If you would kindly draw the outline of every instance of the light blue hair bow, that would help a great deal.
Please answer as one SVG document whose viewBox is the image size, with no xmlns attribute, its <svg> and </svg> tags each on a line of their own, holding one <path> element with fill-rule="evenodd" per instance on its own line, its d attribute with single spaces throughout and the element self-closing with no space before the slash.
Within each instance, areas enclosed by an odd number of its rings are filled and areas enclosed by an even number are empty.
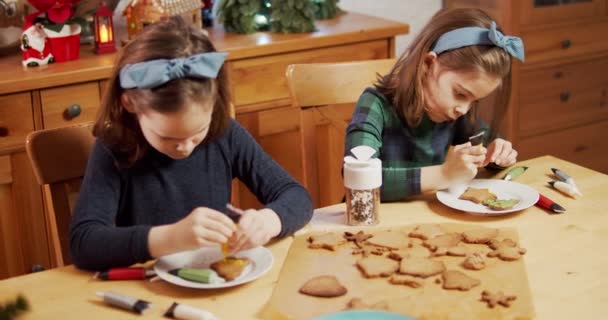
<svg viewBox="0 0 608 320">
<path fill-rule="evenodd" d="M 172 59 L 158 59 L 132 64 L 125 65 L 120 71 L 120 84 L 123 89 L 129 89 L 133 88 L 148 89 L 154 88 L 173 80 L 190 77 L 195 78 L 216 78 L 218 73 L 228 54 L 223 52 L 208 52 L 193 55 L 188 57 L 183 57 Z"/>
<path fill-rule="evenodd" d="M 432 51 L 438 54 L 447 51 L 468 46 L 477 45 L 494 45 L 504 49 L 512 56 L 524 62 L 524 45 L 522 39 L 518 37 L 505 35 L 497 30 L 497 25 L 493 20 L 490 29 L 478 27 L 468 27 L 456 29 L 445 33 L 435 42 Z"/>
</svg>

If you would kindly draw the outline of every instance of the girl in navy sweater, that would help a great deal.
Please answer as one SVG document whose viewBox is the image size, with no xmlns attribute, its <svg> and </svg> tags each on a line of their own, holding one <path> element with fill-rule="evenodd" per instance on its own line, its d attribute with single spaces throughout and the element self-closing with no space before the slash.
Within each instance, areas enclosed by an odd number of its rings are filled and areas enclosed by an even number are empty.
<svg viewBox="0 0 608 320">
<path fill-rule="evenodd" d="M 312 204 L 308 193 L 265 153 L 243 127 L 229 118 L 228 109 L 230 102 L 229 88 L 223 63 L 227 54 L 218 52 L 202 31 L 189 28 L 181 18 L 172 18 L 149 27 L 123 48 L 117 59 L 94 129 L 97 139 L 90 156 L 70 229 L 71 260 L 80 268 L 97 270 L 129 265 L 176 252 L 227 243 L 233 252 L 266 244 L 270 239 L 290 235 L 308 222 L 312 214 Z M 237 224 L 223 212 L 231 197 L 231 184 L 233 177 L 243 181 L 265 206 L 262 210 L 247 209 Z"/>
</svg>

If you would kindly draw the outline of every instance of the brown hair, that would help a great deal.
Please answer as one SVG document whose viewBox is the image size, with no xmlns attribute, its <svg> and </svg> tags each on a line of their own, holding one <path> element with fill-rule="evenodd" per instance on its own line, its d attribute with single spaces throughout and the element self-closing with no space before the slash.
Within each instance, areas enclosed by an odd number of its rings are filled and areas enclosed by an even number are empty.
<svg viewBox="0 0 608 320">
<path fill-rule="evenodd" d="M 135 101 L 139 110 L 150 109 L 164 114 L 179 111 L 192 102 L 203 104 L 213 102 L 212 119 L 207 136 L 202 143 L 206 143 L 220 135 L 228 125 L 230 96 L 226 67 L 221 68 L 216 79 L 202 79 L 186 78 L 174 80 L 153 89 L 123 89 L 120 85 L 119 72 L 126 65 L 156 59 L 169 59 L 189 56 L 199 53 L 217 51 L 203 31 L 192 28 L 180 17 L 171 17 L 148 27 L 120 51 L 108 83 L 108 87 L 103 96 L 99 113 L 93 129 L 94 135 L 112 151 L 120 167 L 130 167 L 144 156 L 149 146 L 141 131 L 136 115 L 127 111 L 121 103 L 121 96 L 125 95 L 130 101 Z"/>
<path fill-rule="evenodd" d="M 375 85 L 376 89 L 391 101 L 399 116 L 411 127 L 418 126 L 422 118 L 425 103 L 423 98 L 422 87 L 426 68 L 424 62 L 425 55 L 430 52 L 434 44 L 441 35 L 454 29 L 476 26 L 486 28 L 490 27 L 492 20 L 483 10 L 468 8 L 442 10 L 435 14 L 406 50 L 398 59 L 391 71 L 386 76 L 379 76 Z M 480 70 L 501 78 L 502 82 L 497 91 L 496 103 L 490 137 L 495 138 L 509 103 L 511 88 L 511 56 L 503 49 L 497 46 L 481 45 L 473 45 L 444 52 L 438 55 L 437 61 L 443 66 L 451 70 Z M 473 125 L 476 121 L 478 111 L 477 102 L 466 115 L 469 125 Z"/>
</svg>

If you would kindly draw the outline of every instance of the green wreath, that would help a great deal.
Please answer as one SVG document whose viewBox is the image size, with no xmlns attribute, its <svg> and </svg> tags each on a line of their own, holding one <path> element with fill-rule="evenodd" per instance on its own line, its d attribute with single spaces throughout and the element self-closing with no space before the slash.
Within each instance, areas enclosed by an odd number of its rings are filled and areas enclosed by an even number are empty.
<svg viewBox="0 0 608 320">
<path fill-rule="evenodd" d="M 318 20 L 331 19 L 340 14 L 345 12 L 339 8 L 338 4 L 339 0 L 313 0 L 316 8 L 315 14 L 315 18 Z"/>
<path fill-rule="evenodd" d="M 311 32 L 316 30 L 314 19 L 330 19 L 343 12 L 337 5 L 339 0 L 220 0 L 217 9 L 217 13 L 218 21 L 223 24 L 225 28 L 228 32 L 244 33 L 252 33 L 258 31 L 270 30 L 274 32 L 291 33 Z"/>
<path fill-rule="evenodd" d="M 20 315 L 28 310 L 29 310 L 29 305 L 25 298 L 21 294 L 13 301 L 8 302 L 3 305 L 0 305 L 0 320 L 11 320 L 15 319 Z"/>
</svg>

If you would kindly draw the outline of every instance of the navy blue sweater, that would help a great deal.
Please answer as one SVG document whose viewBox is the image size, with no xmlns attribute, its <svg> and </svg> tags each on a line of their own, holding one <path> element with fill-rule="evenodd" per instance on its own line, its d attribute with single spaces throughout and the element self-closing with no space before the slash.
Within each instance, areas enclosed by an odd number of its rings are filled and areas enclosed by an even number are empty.
<svg viewBox="0 0 608 320">
<path fill-rule="evenodd" d="M 207 207 L 223 212 L 231 197 L 231 180 L 237 177 L 256 195 L 260 202 L 277 213 L 282 223 L 281 237 L 292 234 L 307 223 L 312 215 L 312 202 L 306 190 L 289 176 L 287 172 L 268 156 L 245 129 L 232 120 L 223 135 L 207 143 L 199 145 L 187 159 L 174 160 L 151 148 L 146 155 L 131 168 L 121 169 L 116 166 L 111 151 L 99 142 L 95 143 L 91 153 L 70 228 L 71 257 L 74 264 L 83 269 L 99 270 L 142 262 L 152 258 L 148 248 L 148 234 L 152 226 L 174 223 L 186 216 L 196 207 Z"/>
</svg>

